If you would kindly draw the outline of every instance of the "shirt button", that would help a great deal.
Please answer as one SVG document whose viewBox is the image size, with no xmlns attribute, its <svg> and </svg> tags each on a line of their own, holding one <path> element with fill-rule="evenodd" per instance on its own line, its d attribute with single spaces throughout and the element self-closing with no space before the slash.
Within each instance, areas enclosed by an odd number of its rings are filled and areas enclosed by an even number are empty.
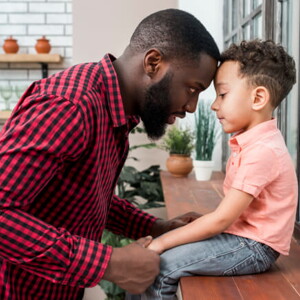
<svg viewBox="0 0 300 300">
<path fill-rule="evenodd" d="M 233 152 L 233 157 L 236 157 L 237 156 L 237 152 Z"/>
</svg>

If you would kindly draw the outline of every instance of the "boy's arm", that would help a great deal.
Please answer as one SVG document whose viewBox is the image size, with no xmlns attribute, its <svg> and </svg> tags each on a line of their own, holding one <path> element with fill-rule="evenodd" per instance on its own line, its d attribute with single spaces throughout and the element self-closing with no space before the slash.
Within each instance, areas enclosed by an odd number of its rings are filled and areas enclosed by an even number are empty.
<svg viewBox="0 0 300 300">
<path fill-rule="evenodd" d="M 156 251 L 157 253 L 161 253 L 168 249 L 172 248 L 176 246 L 206 239 L 222 232 L 230 226 L 241 214 L 248 206 L 253 199 L 253 196 L 240 190 L 230 189 L 215 211 L 207 214 L 184 226 L 169 232 L 157 238 L 150 244 L 149 249 Z"/>
</svg>

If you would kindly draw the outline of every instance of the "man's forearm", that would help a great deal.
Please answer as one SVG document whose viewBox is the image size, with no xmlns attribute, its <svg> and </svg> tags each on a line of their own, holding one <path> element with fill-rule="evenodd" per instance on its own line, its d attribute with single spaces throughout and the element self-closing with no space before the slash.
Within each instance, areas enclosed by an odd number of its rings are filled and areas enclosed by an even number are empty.
<svg viewBox="0 0 300 300">
<path fill-rule="evenodd" d="M 0 233 L 1 237 L 0 250 L 0 257 L 6 261 L 17 265 L 27 271 L 51 281 L 55 283 L 81 287 L 92 286 L 99 282 L 105 271 L 109 260 L 112 248 L 108 246 L 77 236 L 72 235 L 64 229 L 58 229 L 18 209 L 2 209 L 0 217 Z"/>
<path fill-rule="evenodd" d="M 114 233 L 122 235 L 136 240 L 137 239 L 144 236 L 151 235 L 151 229 L 153 225 L 157 218 L 137 208 L 132 204 L 126 200 L 118 197 L 114 195 L 111 205 L 109 213 L 107 220 L 106 228 Z"/>
</svg>

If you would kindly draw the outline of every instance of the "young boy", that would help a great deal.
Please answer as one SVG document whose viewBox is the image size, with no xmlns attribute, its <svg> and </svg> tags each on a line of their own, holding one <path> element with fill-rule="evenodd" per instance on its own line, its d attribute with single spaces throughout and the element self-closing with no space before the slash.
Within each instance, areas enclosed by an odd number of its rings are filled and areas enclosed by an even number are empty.
<svg viewBox="0 0 300 300">
<path fill-rule="evenodd" d="M 185 226 L 165 234 L 152 241 L 149 248 L 161 254 L 161 272 L 152 286 L 142 295 L 142 299 L 175 299 L 179 277 L 197 275 L 215 275 L 220 276 L 249 274 L 263 272 L 270 268 L 280 254 L 288 255 L 294 225 L 297 202 L 297 180 L 294 168 L 283 138 L 272 115 L 274 110 L 287 95 L 295 82 L 296 73 L 294 60 L 284 51 L 283 47 L 269 41 L 255 41 L 243 42 L 239 45 L 233 45 L 222 54 L 221 65 L 218 70 L 214 82 L 217 95 L 212 107 L 226 133 L 234 133 L 229 142 L 232 153 L 228 161 L 224 186 L 225 196 L 215 211 L 204 216 Z"/>
</svg>

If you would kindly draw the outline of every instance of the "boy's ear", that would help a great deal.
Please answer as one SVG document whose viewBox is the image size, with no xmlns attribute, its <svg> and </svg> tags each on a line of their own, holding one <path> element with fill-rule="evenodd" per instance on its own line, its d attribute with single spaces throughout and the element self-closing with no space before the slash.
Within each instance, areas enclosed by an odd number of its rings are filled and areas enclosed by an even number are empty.
<svg viewBox="0 0 300 300">
<path fill-rule="evenodd" d="M 153 48 L 153 49 L 148 50 L 144 57 L 144 68 L 145 72 L 148 76 L 152 78 L 158 71 L 160 68 L 161 63 L 163 59 L 163 54 L 157 49 Z"/>
<path fill-rule="evenodd" d="M 252 90 L 252 109 L 256 111 L 262 110 L 270 101 L 270 94 L 268 89 L 262 86 L 259 86 Z"/>
</svg>

